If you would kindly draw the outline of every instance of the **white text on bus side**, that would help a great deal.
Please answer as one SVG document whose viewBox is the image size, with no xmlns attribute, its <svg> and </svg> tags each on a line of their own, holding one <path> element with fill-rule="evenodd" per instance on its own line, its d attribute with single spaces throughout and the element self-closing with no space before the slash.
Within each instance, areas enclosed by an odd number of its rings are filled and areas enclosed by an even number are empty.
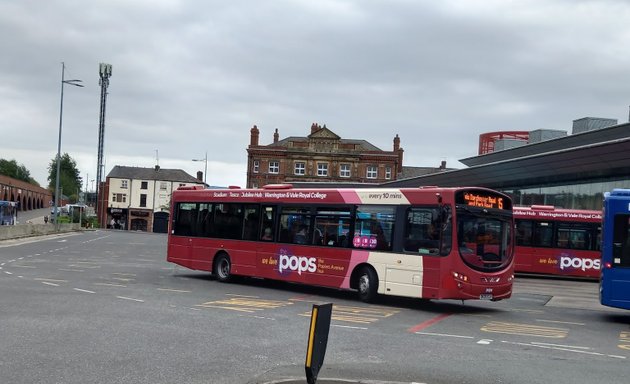
<svg viewBox="0 0 630 384">
<path fill-rule="evenodd" d="M 283 255 L 279 255 L 279 263 L 278 270 L 281 274 L 283 270 L 288 269 L 293 271 L 297 271 L 300 276 L 302 272 L 315 272 L 317 268 L 316 258 L 312 257 L 302 257 Z"/>
<path fill-rule="evenodd" d="M 560 269 L 563 270 L 566 268 L 570 268 L 580 269 L 584 271 L 591 269 L 599 270 L 601 266 L 601 260 L 595 260 L 584 258 L 574 258 L 563 256 L 560 259 Z"/>
</svg>

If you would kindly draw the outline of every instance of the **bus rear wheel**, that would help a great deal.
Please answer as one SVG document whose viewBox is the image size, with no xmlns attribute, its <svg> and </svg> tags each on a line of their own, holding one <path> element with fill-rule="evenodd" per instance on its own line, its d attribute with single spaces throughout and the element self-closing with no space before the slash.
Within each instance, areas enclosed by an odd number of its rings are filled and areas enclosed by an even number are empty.
<svg viewBox="0 0 630 384">
<path fill-rule="evenodd" d="M 227 282 L 231 280 L 231 262 L 229 257 L 226 253 L 222 253 L 217 255 L 214 264 L 214 274 L 219 282 Z"/>
<path fill-rule="evenodd" d="M 374 301 L 377 295 L 378 287 L 378 278 L 375 271 L 369 267 L 361 267 L 363 268 L 359 271 L 357 288 L 359 297 L 361 301 L 369 303 Z"/>
</svg>

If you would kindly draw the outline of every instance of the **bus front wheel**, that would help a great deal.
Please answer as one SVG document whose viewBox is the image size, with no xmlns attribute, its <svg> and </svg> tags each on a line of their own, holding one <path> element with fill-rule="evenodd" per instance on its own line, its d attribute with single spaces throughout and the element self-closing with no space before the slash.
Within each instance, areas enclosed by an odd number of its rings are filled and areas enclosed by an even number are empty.
<svg viewBox="0 0 630 384">
<path fill-rule="evenodd" d="M 369 267 L 363 267 L 359 272 L 358 283 L 357 285 L 359 298 L 363 301 L 368 303 L 374 301 L 377 295 L 378 287 L 378 278 L 375 271 Z"/>
<path fill-rule="evenodd" d="M 219 282 L 226 282 L 230 281 L 231 277 L 231 262 L 229 257 L 226 253 L 222 253 L 217 255 L 214 264 L 214 274 Z"/>
</svg>

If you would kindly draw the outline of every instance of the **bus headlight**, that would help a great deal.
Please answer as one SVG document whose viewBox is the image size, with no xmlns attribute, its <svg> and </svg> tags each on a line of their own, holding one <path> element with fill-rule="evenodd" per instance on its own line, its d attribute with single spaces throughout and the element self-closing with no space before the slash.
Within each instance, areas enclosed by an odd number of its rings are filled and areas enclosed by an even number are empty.
<svg viewBox="0 0 630 384">
<path fill-rule="evenodd" d="M 466 275 L 453 271 L 452 273 L 454 278 L 458 281 L 465 282 L 467 283 L 469 279 L 468 278 Z"/>
</svg>

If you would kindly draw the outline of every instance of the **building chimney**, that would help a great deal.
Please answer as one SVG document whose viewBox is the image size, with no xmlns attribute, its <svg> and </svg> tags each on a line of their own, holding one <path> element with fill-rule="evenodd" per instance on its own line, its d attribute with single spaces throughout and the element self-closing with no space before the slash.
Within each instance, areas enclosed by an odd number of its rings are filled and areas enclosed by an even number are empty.
<svg viewBox="0 0 630 384">
<path fill-rule="evenodd" d="M 197 180 L 199 181 L 203 181 L 203 172 L 201 171 L 197 171 Z"/>
<path fill-rule="evenodd" d="M 159 165 L 155 165 L 155 171 L 159 171 L 160 170 L 160 166 Z"/>
<path fill-rule="evenodd" d="M 273 136 L 273 142 L 274 144 L 278 142 L 279 136 L 278 130 L 276 127 L 275 132 Z"/>
<path fill-rule="evenodd" d="M 257 146 L 259 145 L 259 131 L 256 125 L 255 125 L 251 128 L 250 133 L 250 147 Z"/>
<path fill-rule="evenodd" d="M 442 160 L 439 168 L 440 170 L 444 170 L 446 169 L 446 165 L 448 163 L 444 160 Z"/>
<path fill-rule="evenodd" d="M 313 124 L 312 122 L 311 129 L 311 134 L 315 133 L 316 132 L 322 128 L 318 125 L 318 124 L 314 122 Z"/>
<path fill-rule="evenodd" d="M 403 166 L 403 155 L 404 151 L 400 146 L 400 139 L 397 133 L 393 141 L 393 152 L 397 153 L 398 154 L 398 158 L 397 173 L 402 172 Z"/>
</svg>

